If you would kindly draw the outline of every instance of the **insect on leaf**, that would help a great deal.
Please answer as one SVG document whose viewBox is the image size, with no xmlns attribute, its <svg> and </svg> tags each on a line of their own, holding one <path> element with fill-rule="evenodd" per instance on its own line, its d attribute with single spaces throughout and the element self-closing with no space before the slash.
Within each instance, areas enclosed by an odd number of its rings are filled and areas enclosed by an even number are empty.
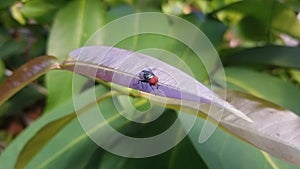
<svg viewBox="0 0 300 169">
<path fill-rule="evenodd" d="M 170 99 L 177 100 L 175 104 L 180 105 L 184 102 L 193 102 L 193 104 L 187 103 L 185 106 L 189 107 L 195 110 L 199 110 L 200 104 L 211 104 L 223 109 L 223 108 L 245 120 L 252 122 L 245 114 L 238 110 L 215 94 L 205 86 L 186 73 L 168 64 L 150 56 L 132 51 L 106 46 L 89 46 L 81 48 L 75 50 L 70 53 L 70 57 L 66 60 L 62 66 L 63 69 L 70 70 L 86 76 L 98 79 L 134 89 L 148 93 L 152 93 L 158 96 Z M 144 70 L 151 70 L 159 78 L 158 89 L 153 88 L 152 86 L 144 82 L 139 83 L 141 79 L 138 74 Z"/>
</svg>

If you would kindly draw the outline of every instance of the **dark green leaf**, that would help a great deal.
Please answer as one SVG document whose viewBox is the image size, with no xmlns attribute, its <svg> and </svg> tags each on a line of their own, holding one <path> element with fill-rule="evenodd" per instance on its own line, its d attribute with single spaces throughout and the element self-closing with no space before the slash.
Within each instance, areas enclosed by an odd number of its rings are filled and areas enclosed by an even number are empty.
<svg viewBox="0 0 300 169">
<path fill-rule="evenodd" d="M 16 165 L 16 169 L 22 169 L 48 142 L 50 140 L 60 131 L 72 120 L 76 117 L 76 116 L 75 112 L 55 121 L 51 122 L 40 129 L 35 135 L 23 148 L 18 159 L 18 161 Z"/>
<path fill-rule="evenodd" d="M 194 147 L 192 146 L 191 142 L 187 136 L 184 140 L 183 140 L 175 147 L 168 151 L 159 155 L 151 157 L 138 159 L 134 158 L 127 158 L 118 156 L 108 153 L 103 154 L 101 158 L 98 158 L 99 162 L 99 169 L 113 168 L 116 169 L 138 169 L 142 168 L 147 169 L 158 168 L 162 168 L 183 169 L 181 168 L 192 169 L 196 168 L 205 169 L 210 169 L 206 165 L 201 156 L 196 152 Z"/>
<path fill-rule="evenodd" d="M 225 62 L 228 64 L 233 64 L 252 65 L 260 65 L 277 66 L 291 68 L 295 68 L 300 69 L 300 48 L 298 47 L 275 46 L 263 46 L 265 47 L 260 47 L 252 48 L 240 51 L 226 57 Z"/>
<path fill-rule="evenodd" d="M 207 16 L 201 13 L 192 13 L 190 14 L 182 17 L 185 19 L 186 19 L 201 29 L 209 39 L 213 45 L 217 48 L 220 47 L 221 43 L 223 39 L 224 34 L 226 30 L 226 29 L 225 25 L 221 22 L 217 20 Z"/>
<path fill-rule="evenodd" d="M 3 0 L 5 1 L 0 1 L 0 10 L 2 9 L 9 8 L 7 7 L 11 6 L 16 2 L 18 1 L 16 0 Z"/>
<path fill-rule="evenodd" d="M 29 106 L 33 105 L 44 98 L 44 95 L 37 90 L 35 86 L 31 85 L 28 85 L 22 89 L 17 93 L 11 97 L 12 98 L 5 102 L 0 106 L 0 116 L 5 115 L 14 114 L 14 115 L 18 114 L 23 111 Z"/>
<path fill-rule="evenodd" d="M 52 110 L 50 110 L 54 113 L 47 113 L 31 125 L 14 140 L 0 156 L 0 164 L 5 168 L 16 168 L 13 166 L 18 166 L 22 168 L 29 163 L 33 156 L 38 154 L 45 145 L 63 128 L 69 123 L 69 121 L 76 117 L 74 109 L 74 103 L 71 97 L 66 102 Z M 78 108 L 87 108 L 89 107 L 91 95 L 95 94 L 93 89 L 82 94 L 78 99 L 82 100 Z M 102 95 L 108 91 L 102 86 L 95 89 L 101 98 Z M 36 146 L 33 144 L 37 144 Z M 30 156 L 26 155 L 30 154 Z M 33 145 L 35 146 L 28 146 Z"/>
</svg>

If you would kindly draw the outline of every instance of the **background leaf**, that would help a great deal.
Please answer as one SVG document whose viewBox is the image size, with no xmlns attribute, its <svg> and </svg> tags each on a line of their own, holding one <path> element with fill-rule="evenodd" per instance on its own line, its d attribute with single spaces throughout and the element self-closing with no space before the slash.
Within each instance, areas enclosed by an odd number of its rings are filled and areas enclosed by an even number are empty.
<svg viewBox="0 0 300 169">
<path fill-rule="evenodd" d="M 35 123 L 30 126 L 19 136 L 10 145 L 0 156 L 0 163 L 2 167 L 9 168 L 16 168 L 13 166 L 24 167 L 34 156 L 34 155 L 38 154 L 42 147 L 57 134 L 60 130 L 57 129 L 65 127 L 67 123 L 68 125 L 69 120 L 76 117 L 74 110 L 73 101 L 71 98 L 69 100 L 52 110 L 50 110 L 54 113 L 48 113 L 42 117 Z M 94 90 L 90 90 L 81 95 L 80 99 L 82 99 L 82 105 L 83 107 L 90 103 L 88 98 L 90 98 L 91 94 L 94 94 Z M 103 86 L 96 89 L 97 93 L 100 95 L 107 91 Z M 38 144 L 35 146 L 29 146 L 33 144 Z M 46 130 L 48 132 L 42 132 Z M 32 156 L 28 156 L 29 153 Z M 38 141 L 38 143 L 35 142 Z"/>
<path fill-rule="evenodd" d="M 236 17 L 236 19 L 231 18 L 231 21 L 234 21 L 239 24 L 240 31 L 241 35 L 251 40 L 255 40 L 259 41 L 261 40 L 268 41 L 272 41 L 276 35 L 278 37 L 278 32 L 282 32 L 291 36 L 298 39 L 300 38 L 300 32 L 298 31 L 300 28 L 300 22 L 297 17 L 293 10 L 289 9 L 288 7 L 281 3 L 275 0 L 267 0 L 265 1 L 254 0 L 250 1 L 240 1 L 226 6 L 217 10 L 219 12 L 220 17 L 226 18 L 226 16 L 231 17 Z M 252 25 L 256 25 L 254 30 L 252 29 Z M 234 15 L 239 15 L 239 18 Z M 225 15 L 224 17 L 221 15 Z"/>
<path fill-rule="evenodd" d="M 32 0 L 34 1 L 28 1 L 24 3 L 21 9 L 22 14 L 26 17 L 31 19 L 35 19 L 37 22 L 42 23 L 48 23 L 52 21 L 53 21 L 53 17 L 56 15 L 54 15 L 58 9 L 64 7 L 64 6 L 67 2 L 66 0 L 62 1 L 45 0 L 41 1 L 36 1 Z"/>
<path fill-rule="evenodd" d="M 233 88 L 242 90 L 252 94 L 256 96 L 272 102 L 288 109 L 298 114 L 299 116 L 300 110 L 300 105 L 297 104 L 300 98 L 300 89 L 292 84 L 288 82 L 282 81 L 281 79 L 265 74 L 259 73 L 255 71 L 249 69 L 236 67 L 229 67 L 225 69 L 226 75 L 226 79 L 230 87 L 234 86 Z"/>
<path fill-rule="evenodd" d="M 64 60 L 68 55 L 69 51 L 82 46 L 89 37 L 91 35 L 98 29 L 102 26 L 103 22 L 103 7 L 100 1 L 86 0 L 76 0 L 69 3 L 63 8 L 59 10 L 56 17 L 55 16 L 54 24 L 50 33 L 48 45 L 48 49 L 47 53 L 52 55 L 57 56 L 60 61 Z M 52 72 L 46 75 L 46 83 L 48 90 L 48 94 L 47 109 L 49 110 L 57 104 L 64 102 L 64 100 L 72 95 L 72 80 L 73 74 L 66 72 Z M 77 88 L 73 88 L 75 93 L 73 94 L 81 92 L 82 85 L 87 81 L 82 80 L 84 79 L 76 78 L 79 80 L 73 83 L 83 84 Z"/>
<path fill-rule="evenodd" d="M 4 81 L 0 87 L 0 90 L 4 92 L 0 95 L 0 105 L 10 97 L 34 80 L 36 79 L 50 70 L 59 68 L 59 65 L 55 57 L 49 56 L 42 56 L 30 61 L 22 66 L 13 73 L 13 75 L 8 78 Z"/>
<path fill-rule="evenodd" d="M 300 48 L 298 47 L 275 46 L 274 46 L 266 46 L 262 47 L 259 47 L 247 49 L 235 53 L 225 58 L 225 63 L 237 65 L 237 64 L 241 65 L 258 65 L 277 66 L 291 68 L 295 68 L 300 69 L 300 67 L 298 63 L 300 63 Z"/>
</svg>

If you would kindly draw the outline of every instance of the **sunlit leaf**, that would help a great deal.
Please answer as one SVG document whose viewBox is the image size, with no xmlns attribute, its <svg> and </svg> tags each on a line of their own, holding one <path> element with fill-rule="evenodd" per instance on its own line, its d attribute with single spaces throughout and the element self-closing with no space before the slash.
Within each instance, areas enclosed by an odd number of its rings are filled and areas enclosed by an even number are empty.
<svg viewBox="0 0 300 169">
<path fill-rule="evenodd" d="M 19 24 L 24 25 L 25 25 L 26 21 L 21 12 L 18 6 L 20 5 L 17 3 L 15 3 L 15 4 L 11 6 L 11 14 L 12 16 Z"/>
<path fill-rule="evenodd" d="M 293 79 L 300 84 L 300 71 L 298 70 L 290 70 L 291 78 Z"/>
</svg>

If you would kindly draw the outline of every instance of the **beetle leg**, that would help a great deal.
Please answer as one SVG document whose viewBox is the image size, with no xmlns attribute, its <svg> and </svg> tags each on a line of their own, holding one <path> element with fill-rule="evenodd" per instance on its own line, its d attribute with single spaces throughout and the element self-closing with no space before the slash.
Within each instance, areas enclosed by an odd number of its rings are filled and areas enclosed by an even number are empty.
<svg viewBox="0 0 300 169">
<path fill-rule="evenodd" d="M 152 89 L 153 90 L 154 90 L 151 84 L 150 86 Z"/>
<path fill-rule="evenodd" d="M 143 84 L 142 80 L 138 80 L 138 82 L 134 84 L 135 86 L 139 85 L 140 82 L 141 84 L 143 89 Z"/>
</svg>

